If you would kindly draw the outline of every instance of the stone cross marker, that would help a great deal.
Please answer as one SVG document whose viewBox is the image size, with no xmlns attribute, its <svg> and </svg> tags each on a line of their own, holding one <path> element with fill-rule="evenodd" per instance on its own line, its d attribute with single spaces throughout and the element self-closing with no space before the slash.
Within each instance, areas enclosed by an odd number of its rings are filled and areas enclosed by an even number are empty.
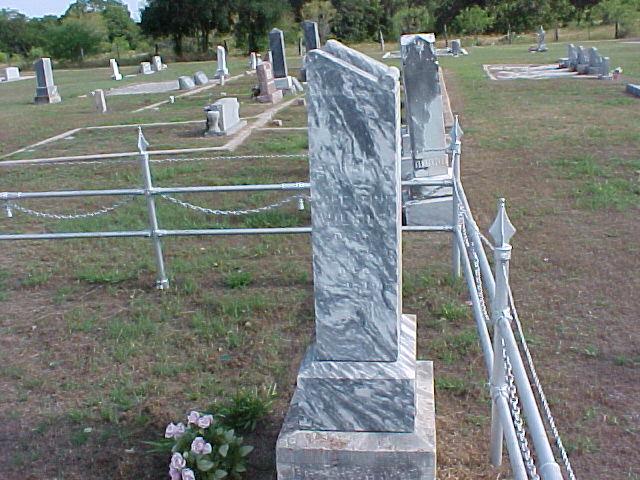
<svg viewBox="0 0 640 480">
<path fill-rule="evenodd" d="M 272 67 L 269 62 L 262 62 L 256 68 L 259 85 L 260 93 L 257 99 L 260 103 L 277 103 L 281 101 L 283 97 L 282 91 L 277 89 L 275 85 L 275 81 L 273 77 Z"/>
<path fill-rule="evenodd" d="M 401 36 L 401 50 L 405 99 L 412 154 L 415 170 L 425 170 L 427 175 L 438 175 L 447 173 L 448 163 L 447 156 L 444 150 L 446 146 L 442 95 L 439 74 L 439 65 L 435 51 L 435 37 L 431 34 L 416 34 Z M 402 177 L 409 178 L 404 173 Z"/>
<path fill-rule="evenodd" d="M 60 103 L 61 99 L 57 87 L 54 83 L 53 73 L 50 58 L 39 58 L 34 64 L 34 69 L 36 76 L 36 95 L 34 100 L 36 104 L 51 103 Z"/>
<path fill-rule="evenodd" d="M 272 62 L 274 77 L 277 78 L 283 78 L 288 76 L 288 70 L 286 62 L 286 55 L 285 50 L 284 35 L 282 31 L 274 27 L 269 34 L 269 44 L 272 57 Z"/>
<path fill-rule="evenodd" d="M 306 20 L 302 22 L 302 27 L 304 36 L 304 40 L 307 53 L 315 49 L 320 48 L 320 39 L 318 30 L 318 26 L 316 22 Z"/>
<path fill-rule="evenodd" d="M 415 338 L 415 318 L 402 315 L 401 278 L 402 212 L 400 174 L 400 97 L 399 72 L 331 39 L 323 48 L 307 53 L 309 157 L 312 207 L 312 235 L 316 329 L 316 340 L 302 362 L 297 381 L 297 389 L 277 443 L 278 480 L 435 479 L 435 448 L 431 364 L 416 361 Z"/>
<path fill-rule="evenodd" d="M 227 67 L 226 60 L 226 52 L 223 46 L 217 46 L 217 68 L 216 72 L 214 76 L 215 79 L 220 79 L 224 77 L 229 77 L 229 71 Z"/>
<path fill-rule="evenodd" d="M 112 74 L 111 78 L 114 80 L 118 81 L 122 80 L 123 77 L 119 70 L 118 62 L 114 59 L 110 59 L 110 66 L 112 70 Z"/>
</svg>

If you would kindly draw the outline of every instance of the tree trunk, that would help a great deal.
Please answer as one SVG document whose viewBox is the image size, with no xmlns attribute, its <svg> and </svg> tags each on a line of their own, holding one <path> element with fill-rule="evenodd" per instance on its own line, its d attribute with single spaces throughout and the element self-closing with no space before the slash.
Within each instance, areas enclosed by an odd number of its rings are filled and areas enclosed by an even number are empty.
<svg viewBox="0 0 640 480">
<path fill-rule="evenodd" d="M 619 23 L 617 20 L 615 23 L 615 31 L 614 38 L 617 39 L 619 38 Z"/>
<path fill-rule="evenodd" d="M 177 57 L 181 57 L 183 52 L 182 41 L 183 40 L 182 35 L 178 34 L 174 34 L 173 36 L 174 44 L 174 52 Z"/>
</svg>

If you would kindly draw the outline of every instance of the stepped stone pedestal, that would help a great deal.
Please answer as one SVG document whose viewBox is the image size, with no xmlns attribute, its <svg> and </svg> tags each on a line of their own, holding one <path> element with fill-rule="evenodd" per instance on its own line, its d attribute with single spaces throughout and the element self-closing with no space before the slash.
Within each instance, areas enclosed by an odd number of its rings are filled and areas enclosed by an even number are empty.
<svg viewBox="0 0 640 480">
<path fill-rule="evenodd" d="M 307 90 L 312 218 L 316 341 L 309 349 L 300 367 L 296 391 L 276 446 L 278 480 L 435 479 L 435 427 L 432 364 L 416 360 L 416 318 L 402 314 L 401 277 L 402 215 L 400 165 L 401 146 L 399 72 L 335 41 L 330 41 L 322 48 L 307 53 Z"/>
</svg>

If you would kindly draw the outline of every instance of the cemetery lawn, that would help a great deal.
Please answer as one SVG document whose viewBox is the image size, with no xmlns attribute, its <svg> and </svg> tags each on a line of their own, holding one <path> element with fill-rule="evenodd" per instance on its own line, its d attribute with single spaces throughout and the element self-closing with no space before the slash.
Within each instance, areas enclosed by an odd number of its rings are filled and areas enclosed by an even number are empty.
<svg viewBox="0 0 640 480">
<path fill-rule="evenodd" d="M 310 245 L 307 235 L 164 239 L 163 246 L 172 288 L 162 293 L 154 289 L 155 267 L 149 240 L 129 239 L 4 243 L 0 264 L 0 403 L 0 478 L 157 479 L 167 474 L 167 456 L 150 453 L 146 442 L 160 439 L 168 422 L 181 420 L 188 409 L 215 409 L 238 391 L 278 387 L 272 413 L 244 438 L 255 448 L 247 479 L 274 479 L 275 441 L 293 389 L 300 360 L 313 335 L 313 295 Z M 496 197 L 506 196 L 509 214 L 518 231 L 513 240 L 512 287 L 537 367 L 578 478 L 640 479 L 640 461 L 633 450 L 640 442 L 640 334 L 637 323 L 640 253 L 639 242 L 640 100 L 623 94 L 623 83 L 568 79 L 533 81 L 493 82 L 486 78 L 481 64 L 551 62 L 565 54 L 565 45 L 550 44 L 550 52 L 533 56 L 523 46 L 471 48 L 468 58 L 441 58 L 450 98 L 464 129 L 462 177 L 477 219 L 485 231 L 494 217 Z M 411 233 L 404 236 L 404 312 L 418 315 L 420 358 L 435 361 L 439 479 L 494 479 L 509 472 L 491 469 L 488 464 L 490 406 L 483 363 L 463 282 L 449 277 L 450 243 L 445 235 Z M 92 89 L 110 86 L 106 70 L 54 72 L 63 98 L 62 105 L 40 108 L 29 105 L 34 85 L 29 81 L 0 86 L 0 155 L 64 131 L 89 125 L 200 119 L 202 103 L 176 113 L 167 108 L 134 114 L 131 110 L 160 100 L 122 97 L 122 110 L 107 117 L 87 113 L 89 100 L 74 98 Z M 161 186 L 305 181 L 309 176 L 305 157 L 153 164 L 154 181 Z M 1 170 L 0 190 L 132 187 L 140 182 L 136 164 L 93 164 L 77 166 Z M 208 217 L 158 199 L 161 227 L 203 228 L 214 225 L 255 227 L 308 225 L 308 208 L 298 212 L 295 202 L 283 210 L 238 218 Z M 38 221 L 19 213 L 0 220 L 1 232 L 144 229 L 145 205 L 139 198 L 109 216 L 63 222 Z M 255 132 L 236 154 L 303 153 L 307 149 L 306 131 Z M 186 195 L 179 197 L 210 208 L 232 209 L 259 206 L 284 197 L 280 193 Z M 612 68 L 622 64 L 625 79 L 640 80 L 639 45 L 596 41 L 600 52 L 611 57 Z M 115 198 L 91 198 L 84 201 L 24 201 L 25 207 L 56 212 L 82 211 L 116 202 Z M 305 126 L 304 107 L 289 107 L 277 115 L 288 126 Z M 191 64 L 175 64 L 163 80 L 204 68 Z M 245 58 L 231 58 L 231 72 L 244 71 Z M 379 58 L 377 45 L 360 45 L 359 49 Z M 132 150 L 131 139 L 123 136 L 121 151 Z M 3 95 L 4 88 L 16 88 L 10 99 Z"/>
</svg>

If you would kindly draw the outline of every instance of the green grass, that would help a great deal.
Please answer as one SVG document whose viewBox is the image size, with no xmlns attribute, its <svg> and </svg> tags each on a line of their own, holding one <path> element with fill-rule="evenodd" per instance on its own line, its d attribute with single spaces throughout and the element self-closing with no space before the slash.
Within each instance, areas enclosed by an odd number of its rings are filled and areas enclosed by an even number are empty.
<svg viewBox="0 0 640 480">
<path fill-rule="evenodd" d="M 228 288 L 235 289 L 241 289 L 248 286 L 252 283 L 253 279 L 251 272 L 243 271 L 235 271 L 227 274 L 224 278 L 224 283 Z"/>
</svg>

